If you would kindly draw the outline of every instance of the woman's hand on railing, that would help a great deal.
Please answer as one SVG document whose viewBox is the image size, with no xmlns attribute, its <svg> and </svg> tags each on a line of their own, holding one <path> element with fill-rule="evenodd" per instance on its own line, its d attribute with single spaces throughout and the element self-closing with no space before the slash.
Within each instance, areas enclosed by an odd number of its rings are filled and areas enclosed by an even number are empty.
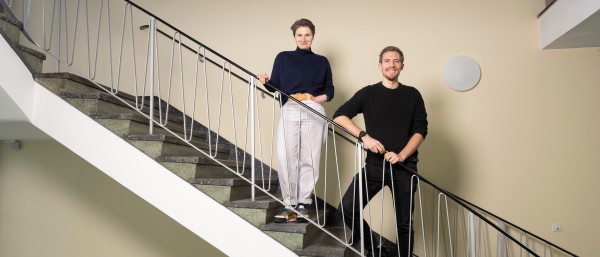
<svg viewBox="0 0 600 257">
<path fill-rule="evenodd" d="M 312 101 L 316 102 L 314 103 L 322 104 L 327 101 L 327 95 L 325 94 L 321 95 L 320 95 L 313 98 Z"/>
<path fill-rule="evenodd" d="M 258 78 L 261 83 L 261 84 L 265 85 L 268 81 L 269 78 L 267 74 L 266 73 L 262 73 L 257 75 Z"/>
</svg>

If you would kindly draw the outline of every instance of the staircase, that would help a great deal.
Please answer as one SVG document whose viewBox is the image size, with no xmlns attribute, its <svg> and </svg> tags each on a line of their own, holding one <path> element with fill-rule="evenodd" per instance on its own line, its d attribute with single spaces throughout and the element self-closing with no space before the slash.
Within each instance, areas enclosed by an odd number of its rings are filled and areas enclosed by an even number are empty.
<svg viewBox="0 0 600 257">
<path fill-rule="evenodd" d="M 24 94 L 13 99 L 24 106 L 31 105 L 30 118 L 33 124 L 143 198 L 227 254 L 233 256 L 355 256 L 356 254 L 311 223 L 299 223 L 283 224 L 273 223 L 273 216 L 283 207 L 280 203 L 259 190 L 254 200 L 251 199 L 249 177 L 250 164 L 236 161 L 235 154 L 240 151 L 228 142 L 208 145 L 208 130 L 200 124 L 195 124 L 191 146 L 179 138 L 184 136 L 183 120 L 176 115 L 172 115 L 167 129 L 177 133 L 178 138 L 159 126 L 149 135 L 148 118 L 141 113 L 150 114 L 147 100 L 140 114 L 126 104 L 136 105 L 136 97 L 122 93 L 117 94 L 125 103 L 109 94 L 109 87 L 104 89 L 84 78 L 70 73 L 42 73 L 42 64 L 46 57 L 43 53 L 19 44 L 22 23 L 3 14 L 0 17 L 0 32 L 3 36 L 2 53 L 11 51 L 17 54 L 21 63 L 7 63 L 13 67 L 24 64 L 30 73 L 21 73 L 31 86 Z M 270 194 L 277 194 L 278 181 L 276 176 L 263 176 L 271 183 Z M 201 154 L 197 149 L 208 152 L 211 147 L 216 150 L 216 161 Z M 3 66 L 3 78 L 8 74 L 19 76 L 13 69 Z M 222 166 L 247 171 L 240 175 L 231 172 Z M 345 230 L 339 225 L 329 230 L 340 234 Z M 329 209 L 327 214 L 320 213 L 321 220 L 333 217 Z M 6 90 L 10 95 L 19 94 L 18 90 L 11 90 L 10 85 Z M 249 225 L 260 231 L 261 235 L 247 228 Z M 206 226 L 216 235 L 207 235 Z M 247 247 L 239 244 L 247 240 Z M 257 184 L 263 183 L 260 175 Z M 241 217 L 244 222 L 239 220 L 232 216 Z M 18 101 L 21 96 L 27 101 Z M 177 113 L 173 106 L 170 111 Z M 313 211 L 311 217 L 317 217 Z M 155 107 L 155 114 L 160 111 Z"/>
</svg>

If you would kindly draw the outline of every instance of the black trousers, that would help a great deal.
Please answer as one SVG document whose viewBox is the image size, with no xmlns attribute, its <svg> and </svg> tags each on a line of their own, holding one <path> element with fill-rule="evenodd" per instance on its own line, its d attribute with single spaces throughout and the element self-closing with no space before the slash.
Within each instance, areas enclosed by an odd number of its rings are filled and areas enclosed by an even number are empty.
<svg viewBox="0 0 600 257">
<path fill-rule="evenodd" d="M 390 188 L 395 206 L 395 212 L 397 235 L 397 243 L 399 244 L 400 256 L 411 256 L 407 253 L 412 253 L 414 242 L 414 232 L 411 218 L 414 208 L 414 194 L 416 190 L 417 180 L 412 178 L 412 174 L 398 164 L 392 166 L 392 171 L 390 174 L 390 167 L 388 162 L 387 165 L 380 164 L 367 163 L 361 173 L 363 176 L 363 205 L 360 206 L 358 191 L 358 178 L 359 174 L 355 175 L 354 179 L 345 193 L 340 204 L 340 208 L 344 217 L 347 226 L 353 228 L 353 238 L 356 243 L 360 238 L 360 213 L 373 197 L 386 186 Z M 372 249 L 371 229 L 364 220 L 364 238 L 363 243 L 366 249 Z M 403 163 L 408 168 L 417 171 L 417 161 Z"/>
</svg>

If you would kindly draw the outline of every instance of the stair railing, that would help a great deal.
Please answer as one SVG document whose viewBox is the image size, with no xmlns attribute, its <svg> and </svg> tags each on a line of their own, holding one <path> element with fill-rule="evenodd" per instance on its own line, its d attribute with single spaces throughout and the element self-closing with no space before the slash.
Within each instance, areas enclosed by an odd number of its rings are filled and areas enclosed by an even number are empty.
<svg viewBox="0 0 600 257">
<path fill-rule="evenodd" d="M 89 1 L 77 0 L 74 8 L 65 0 L 53 0 L 50 23 L 46 23 L 46 1 L 41 1 L 41 10 L 29 1 L 8 4 L 1 0 L 2 5 L 12 8 L 19 3 L 22 10 L 25 36 L 56 60 L 56 70 L 66 69 L 89 79 L 101 89 L 116 97 L 126 105 L 148 118 L 150 135 L 155 128 L 167 131 L 230 171 L 252 184 L 252 200 L 256 197 L 256 189 L 284 204 L 271 191 L 270 185 L 273 163 L 273 141 L 277 106 L 282 106 L 281 96 L 291 97 L 279 91 L 273 95 L 258 87 L 255 75 L 242 67 L 129 0 L 124 1 L 120 40 L 117 66 L 113 63 L 113 45 L 110 1 L 99 0 L 99 12 L 95 14 L 89 12 Z M 414 237 L 420 251 L 425 256 L 432 254 L 439 256 L 491 256 L 487 229 L 495 231 L 498 239 L 496 256 L 509 256 L 513 254 L 544 256 L 554 253 L 564 257 L 575 255 L 456 196 L 435 185 L 416 172 L 404 166 L 404 170 L 411 173 L 418 186 L 413 191 L 411 206 L 420 214 L 410 218 L 420 224 L 420 237 Z M 345 129 L 300 101 L 290 98 L 294 103 L 303 107 L 304 112 L 309 112 L 325 120 L 331 136 L 325 139 L 325 164 L 322 209 L 317 208 L 317 216 L 323 214 L 331 195 L 342 198 L 342 187 L 339 158 L 336 138 L 355 144 L 354 169 L 356 173 L 363 172 L 364 148 L 352 135 L 344 136 Z M 227 138 L 235 149 L 236 170 L 228 167 L 217 156 L 224 140 L 221 129 L 224 89 L 229 89 L 229 97 L 233 130 Z M 340 233 L 329 231 L 325 219 L 320 217 L 311 223 L 354 251 L 362 255 L 367 249 L 361 244 L 358 250 L 354 246 L 360 239 L 351 238 L 346 232 Z M 215 96 L 219 99 L 217 117 L 211 116 L 211 92 L 207 62 L 220 69 L 220 92 Z M 264 104 L 258 96 L 268 96 L 274 100 L 264 100 L 272 107 L 270 123 L 271 130 L 270 139 L 262 139 L 260 108 L 264 110 Z M 333 155 L 338 190 L 331 194 L 327 194 L 328 155 L 331 150 Z M 178 133 L 168 127 L 171 120 L 172 105 L 182 109 L 180 120 L 183 124 L 183 133 Z M 246 102 L 245 127 L 236 128 L 236 97 Z M 187 84 L 184 65 L 186 61 L 194 66 L 191 102 L 185 94 Z M 135 43 L 135 39 L 146 37 L 139 31 L 134 31 L 135 22 L 143 15 L 143 23 L 150 24 L 141 27 L 143 31 L 149 27 L 145 48 Z M 195 119 L 205 120 L 205 130 L 208 149 L 201 148 L 194 141 L 201 126 Z M 143 80 L 139 84 L 137 57 L 141 49 L 146 49 L 146 61 Z M 248 89 L 246 95 L 234 95 L 233 78 Z M 161 77 L 162 66 L 159 60 L 165 56 L 169 57 L 168 78 Z M 127 68 L 132 76 L 130 82 L 133 87 L 123 89 L 122 76 Z M 171 102 L 171 91 L 178 86 L 182 96 L 179 102 Z M 160 39 L 157 35 L 168 39 L 171 44 L 171 48 L 159 48 Z M 270 141 L 270 154 L 263 155 L 263 140 Z M 388 240 L 371 232 L 377 244 L 384 245 Z M 31 37 L 30 28 L 41 28 L 41 36 Z M 163 80 L 168 80 L 166 98 L 160 86 Z M 238 141 L 238 130 L 243 130 L 245 137 L 243 145 Z M 129 56 L 132 66 L 123 67 L 123 56 Z M 130 37 L 131 49 L 125 52 L 126 35 Z M 29 26 L 36 17 L 41 17 L 40 26 Z M 97 18 L 97 29 L 90 29 L 89 21 Z M 371 205 L 367 204 L 368 218 L 373 225 Z M 203 91 L 203 105 L 197 105 L 199 91 Z M 84 13 L 86 27 L 79 26 L 80 16 Z M 250 178 L 244 177 L 248 161 L 250 166 Z M 205 108 L 204 117 L 196 113 L 197 108 Z M 260 172 L 262 186 L 256 181 L 256 172 Z M 102 57 L 106 58 L 107 66 L 98 65 Z M 182 49 L 192 53 L 193 58 L 184 56 Z M 213 133 L 211 123 L 216 118 L 217 127 Z M 380 222 L 379 232 L 386 230 Z M 364 182 L 359 175 L 359 188 Z M 363 220 L 363 212 L 359 212 L 359 220 Z M 199 80 L 204 82 L 204 88 L 198 85 Z M 398 232 L 393 230 L 392 236 L 398 237 Z M 395 255 L 401 250 L 396 244 Z M 170 50 L 170 56 L 164 53 L 164 49 Z M 385 193 L 380 204 L 385 205 Z M 133 92 L 133 97 L 122 92 Z M 343 228 L 348 223 L 342 218 Z M 383 210 L 379 219 L 385 219 Z M 187 108 L 190 104 L 192 112 L 188 113 Z M 358 202 L 363 204 L 362 193 Z M 179 84 L 172 81 L 179 77 Z M 541 244 L 544 255 L 538 249 Z M 78 39 L 87 41 L 78 44 Z M 85 5 L 85 12 L 79 11 Z M 377 249 L 372 244 L 370 250 Z M 159 114 L 153 113 L 156 107 Z M 102 38 L 103 30 L 107 36 Z"/>
</svg>

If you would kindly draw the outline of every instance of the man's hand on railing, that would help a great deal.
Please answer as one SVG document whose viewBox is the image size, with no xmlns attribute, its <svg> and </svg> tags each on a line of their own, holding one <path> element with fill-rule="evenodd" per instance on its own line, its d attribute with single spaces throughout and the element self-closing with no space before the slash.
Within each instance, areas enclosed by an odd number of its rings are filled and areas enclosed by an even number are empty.
<svg viewBox="0 0 600 257">
<path fill-rule="evenodd" d="M 391 163 L 391 164 L 395 164 L 399 162 L 401 163 L 404 162 L 405 158 L 406 157 L 402 157 L 399 153 L 397 154 L 393 152 L 386 152 L 384 156 L 385 160 Z"/>
<path fill-rule="evenodd" d="M 371 137 L 368 134 L 363 137 L 362 138 L 363 144 L 365 147 L 365 148 L 370 150 L 371 152 L 376 153 L 382 154 L 385 153 L 385 149 L 383 145 L 377 140 Z"/>
</svg>

